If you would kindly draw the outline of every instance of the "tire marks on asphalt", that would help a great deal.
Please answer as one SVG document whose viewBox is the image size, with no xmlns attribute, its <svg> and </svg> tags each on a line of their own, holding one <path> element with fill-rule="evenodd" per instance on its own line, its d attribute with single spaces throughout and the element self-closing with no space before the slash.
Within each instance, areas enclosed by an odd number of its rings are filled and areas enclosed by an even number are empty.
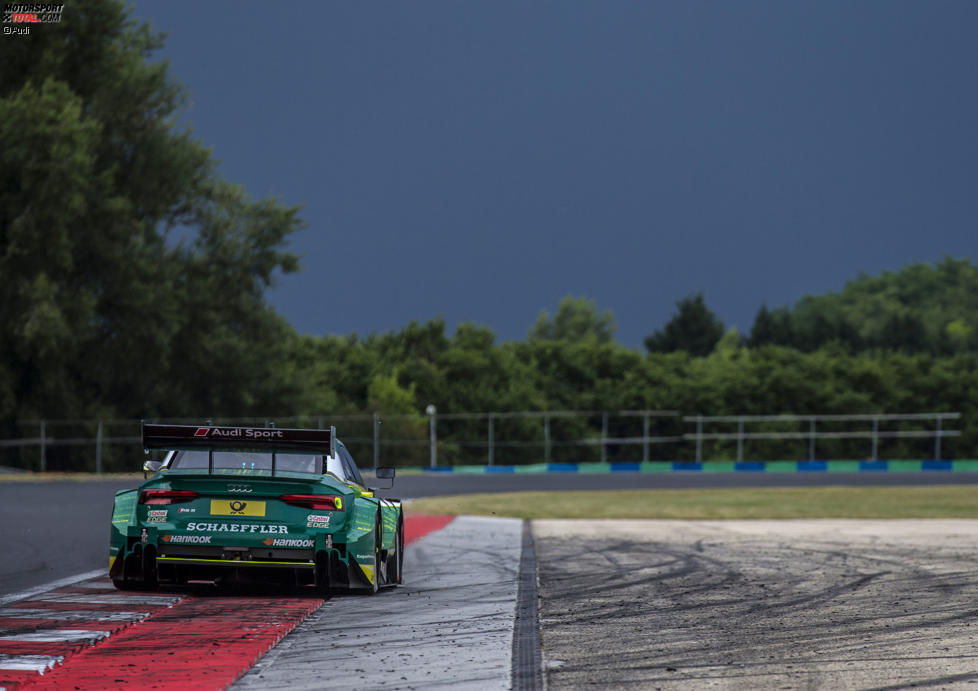
<svg viewBox="0 0 978 691">
<path fill-rule="evenodd" d="M 555 688 L 607 687 L 777 689 L 892 688 L 963 683 L 978 677 L 978 521 L 677 522 L 575 522 L 539 521 L 534 523 L 540 577 L 543 637 L 548 683 Z"/>
</svg>

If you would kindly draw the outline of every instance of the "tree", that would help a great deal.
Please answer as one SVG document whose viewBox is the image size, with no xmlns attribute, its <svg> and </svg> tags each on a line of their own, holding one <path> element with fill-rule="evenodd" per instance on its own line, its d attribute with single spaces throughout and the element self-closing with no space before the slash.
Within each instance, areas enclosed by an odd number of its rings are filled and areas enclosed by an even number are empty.
<svg viewBox="0 0 978 691">
<path fill-rule="evenodd" d="M 880 335 L 882 348 L 910 353 L 925 351 L 926 347 L 926 333 L 921 318 L 912 313 L 894 313 L 889 316 Z"/>
<path fill-rule="evenodd" d="M 873 349 L 900 350 L 910 353 L 948 354 L 978 350 L 978 335 L 961 326 L 978 322 L 978 267 L 966 259 L 946 258 L 935 265 L 917 263 L 875 276 L 862 275 L 847 283 L 840 292 L 805 296 L 792 306 L 769 311 L 764 307 L 759 310 L 751 336 L 751 345 L 772 344 L 790 345 L 804 351 L 814 351 L 832 342 L 837 342 L 854 352 Z"/>
<path fill-rule="evenodd" d="M 696 357 L 706 356 L 712 351 L 724 333 L 724 324 L 706 305 L 701 292 L 676 301 L 677 311 L 663 329 L 656 331 L 644 340 L 648 352 L 664 352 L 685 351 Z"/>
<path fill-rule="evenodd" d="M 254 201 L 218 177 L 209 150 L 173 125 L 187 94 L 169 75 L 167 63 L 148 61 L 163 39 L 131 19 L 121 0 L 91 0 L 66 6 L 61 24 L 46 26 L 28 41 L 0 41 L 0 135 L 5 143 L 0 149 L 0 276 L 6 288 L 0 295 L 0 416 L 9 421 L 16 417 L 80 417 L 108 411 L 125 416 L 160 414 L 248 414 L 291 399 L 297 381 L 278 372 L 281 353 L 295 332 L 264 303 L 264 292 L 276 271 L 296 271 L 297 258 L 280 249 L 288 235 L 301 226 L 297 209 L 283 207 L 273 200 Z M 177 244 L 167 236 L 175 225 L 190 228 L 190 240 Z"/>
<path fill-rule="evenodd" d="M 758 347 L 764 345 L 792 345 L 794 341 L 790 315 L 785 308 L 770 310 L 763 303 L 755 317 L 748 341 L 750 347 Z"/>
<path fill-rule="evenodd" d="M 607 309 L 599 313 L 595 301 L 582 297 L 565 296 L 561 301 L 553 318 L 543 309 L 528 334 L 528 340 L 539 340 L 560 341 L 576 343 L 595 343 L 602 344 L 612 342 L 616 326 L 612 312 Z"/>
</svg>

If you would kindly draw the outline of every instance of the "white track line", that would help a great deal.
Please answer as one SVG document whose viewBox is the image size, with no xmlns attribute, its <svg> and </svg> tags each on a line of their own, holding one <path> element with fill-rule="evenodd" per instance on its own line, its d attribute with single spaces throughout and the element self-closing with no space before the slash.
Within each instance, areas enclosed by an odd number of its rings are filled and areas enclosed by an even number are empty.
<svg viewBox="0 0 978 691">
<path fill-rule="evenodd" d="M 111 631 L 103 631 L 76 629 L 46 629 L 38 631 L 0 635 L 0 641 L 39 642 L 55 643 L 60 642 L 77 642 L 86 641 L 92 644 L 110 635 Z"/>
<path fill-rule="evenodd" d="M 101 579 L 96 581 L 76 583 L 72 587 L 91 589 L 107 589 L 114 590 L 114 587 L 110 580 L 106 579 Z"/>
<path fill-rule="evenodd" d="M 169 606 L 183 599 L 182 595 L 174 596 L 158 595 L 96 594 L 55 593 L 48 593 L 33 599 L 36 601 L 81 604 L 112 604 L 135 605 L 156 605 Z"/>
<path fill-rule="evenodd" d="M 64 660 L 64 656 L 22 655 L 12 655 L 0 654 L 0 670 L 34 671 L 42 674 L 56 664 L 60 663 Z"/>
<path fill-rule="evenodd" d="M 76 584 L 78 582 L 105 575 L 107 569 L 99 569 L 68 577 L 13 594 L 0 596 L 0 607 L 4 607 L 11 603 L 30 598 L 31 597 L 58 588 Z"/>
<path fill-rule="evenodd" d="M 134 611 L 120 612 L 106 612 L 94 610 L 73 610 L 69 611 L 37 608 L 0 608 L 0 618 L 29 619 L 43 619 L 64 621 L 83 620 L 118 622 L 134 622 L 149 616 L 150 612 L 138 612 Z"/>
</svg>

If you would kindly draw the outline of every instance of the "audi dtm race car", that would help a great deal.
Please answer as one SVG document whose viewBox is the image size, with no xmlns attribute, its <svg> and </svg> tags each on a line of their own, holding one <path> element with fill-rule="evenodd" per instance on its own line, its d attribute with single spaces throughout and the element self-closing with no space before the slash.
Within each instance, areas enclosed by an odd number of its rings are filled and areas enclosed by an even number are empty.
<svg viewBox="0 0 978 691">
<path fill-rule="evenodd" d="M 324 594 L 333 589 L 353 588 L 370 592 L 401 583 L 404 539 L 401 501 L 378 498 L 365 484 L 349 451 L 335 436 L 335 429 L 293 429 L 143 424 L 141 433 L 144 450 L 166 450 L 163 461 L 147 461 L 143 470 L 157 473 L 138 488 L 117 492 L 112 516 L 109 573 L 118 589 L 154 589 L 159 584 L 182 584 L 190 581 L 277 580 L 288 587 L 310 585 Z M 377 468 L 377 478 L 393 480 L 394 468 Z"/>
</svg>

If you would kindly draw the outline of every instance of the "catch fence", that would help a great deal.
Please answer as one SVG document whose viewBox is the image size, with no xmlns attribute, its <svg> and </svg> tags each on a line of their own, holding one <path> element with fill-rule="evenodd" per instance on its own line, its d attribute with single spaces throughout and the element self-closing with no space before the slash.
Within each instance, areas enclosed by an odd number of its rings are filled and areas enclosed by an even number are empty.
<svg viewBox="0 0 978 691">
<path fill-rule="evenodd" d="M 442 413 L 430 405 L 424 415 L 355 414 L 266 418 L 152 419 L 158 423 L 296 427 L 333 426 L 363 468 L 380 465 L 439 467 L 455 465 L 520 465 L 532 463 L 737 460 L 832 459 L 846 458 L 941 459 L 949 452 L 944 440 L 961 436 L 961 430 L 949 428 L 962 417 L 956 412 L 906 414 L 686 416 L 675 410 L 545 411 Z M 143 461 L 139 420 L 33 420 L 16 423 L 6 439 L 0 440 L 0 467 L 39 471 L 117 472 L 137 470 Z"/>
<path fill-rule="evenodd" d="M 744 460 L 744 443 L 751 440 L 808 440 L 808 460 L 816 460 L 817 440 L 869 440 L 871 444 L 868 460 L 878 460 L 880 441 L 892 439 L 933 439 L 933 460 L 939 460 L 942 456 L 942 439 L 961 435 L 960 430 L 946 429 L 946 422 L 960 419 L 960 413 L 954 412 L 941 413 L 824 415 L 796 415 L 686 416 L 682 419 L 688 423 L 695 423 L 695 433 L 684 435 L 684 439 L 695 442 L 695 462 L 703 461 L 703 441 L 716 440 L 736 440 L 736 461 Z M 752 431 L 745 431 L 745 425 L 765 425 L 796 427 L 804 424 L 808 429 L 791 429 Z M 724 424 L 737 424 L 736 432 L 704 432 L 704 424 Z M 891 427 L 903 423 L 931 423 L 935 424 L 933 429 L 884 429 L 888 423 Z M 824 425 L 835 426 L 849 423 L 863 423 L 871 425 L 870 429 L 824 429 Z"/>
</svg>

